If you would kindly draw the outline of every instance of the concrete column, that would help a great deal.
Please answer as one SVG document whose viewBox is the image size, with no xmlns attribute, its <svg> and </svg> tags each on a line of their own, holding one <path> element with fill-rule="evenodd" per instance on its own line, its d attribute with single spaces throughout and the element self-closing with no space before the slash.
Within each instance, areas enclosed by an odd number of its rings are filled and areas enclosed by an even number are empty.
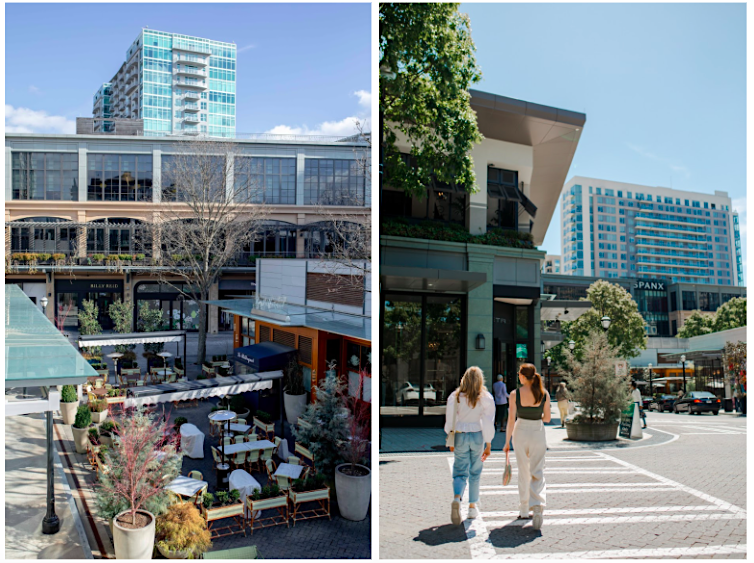
<svg viewBox="0 0 754 563">
<path fill-rule="evenodd" d="M 209 317 L 208 322 L 208 334 L 214 334 L 218 333 L 218 307 L 209 305 L 208 312 Z M 210 287 L 209 298 L 211 300 L 219 300 L 219 284 L 215 283 Z"/>
<path fill-rule="evenodd" d="M 5 171 L 5 201 L 12 201 L 12 152 L 10 146 L 6 146 L 5 155 L 6 160 Z"/>
<path fill-rule="evenodd" d="M 87 201 L 87 191 L 88 177 L 87 173 L 88 163 L 88 155 L 87 144 L 82 142 L 83 143 L 79 143 L 78 154 L 78 201 L 82 202 Z"/>
<path fill-rule="evenodd" d="M 153 203 L 159 204 L 161 201 L 161 155 L 162 153 L 160 145 L 153 149 L 152 159 L 153 163 L 152 177 L 153 175 L 153 192 L 152 199 Z"/>
<path fill-rule="evenodd" d="M 152 246 L 152 256 L 154 260 L 159 260 L 161 253 L 161 239 L 157 230 L 153 229 Z M 159 221 L 159 212 L 154 212 L 152 219 L 152 225 L 156 225 Z"/>
<path fill-rule="evenodd" d="M 303 232 L 299 230 L 297 233 L 296 244 L 296 258 L 306 258 L 305 249 L 305 240 L 303 234 Z M 300 228 L 305 224 L 306 214 L 300 213 L 297 218 L 297 223 Z"/>
<path fill-rule="evenodd" d="M 226 179 L 226 184 L 225 189 L 226 193 L 226 197 L 228 200 L 232 200 L 235 189 L 234 171 L 235 171 L 234 164 L 235 166 L 235 158 L 233 158 L 228 167 Z"/>
<path fill-rule="evenodd" d="M 45 274 L 46 283 L 45 294 L 48 298 L 48 304 L 46 310 L 46 317 L 54 324 L 55 313 L 57 305 L 55 301 L 54 282 L 54 272 L 50 272 Z"/>
<path fill-rule="evenodd" d="M 77 258 L 86 258 L 87 254 L 87 228 L 83 227 L 79 227 L 77 230 Z M 86 223 L 86 211 L 79 211 L 77 215 L 77 221 L 80 223 Z"/>
<path fill-rule="evenodd" d="M 304 152 L 297 152 L 296 159 L 296 205 L 304 205 L 304 189 L 305 167 L 305 156 Z"/>
<path fill-rule="evenodd" d="M 469 226 L 469 233 L 477 235 L 486 233 L 487 219 L 487 161 L 481 158 L 474 159 L 474 169 L 476 177 L 476 187 L 477 191 L 469 195 L 469 205 L 467 213 L 467 223 Z"/>
<path fill-rule="evenodd" d="M 468 272 L 484 272 L 488 278 L 486 283 L 469 292 L 467 302 L 467 367 L 476 365 L 482 369 L 485 375 L 485 384 L 488 389 L 492 389 L 493 379 L 492 369 L 493 365 L 493 293 L 494 253 L 479 251 L 473 249 L 468 251 Z M 485 350 L 476 350 L 476 339 L 478 334 L 482 334 L 486 340 Z"/>
</svg>

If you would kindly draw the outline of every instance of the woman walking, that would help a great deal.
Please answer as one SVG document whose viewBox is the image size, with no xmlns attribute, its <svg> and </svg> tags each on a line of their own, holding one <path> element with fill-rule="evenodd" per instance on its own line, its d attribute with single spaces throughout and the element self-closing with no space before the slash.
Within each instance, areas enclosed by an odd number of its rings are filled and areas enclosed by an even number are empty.
<svg viewBox="0 0 754 563">
<path fill-rule="evenodd" d="M 447 434 L 454 433 L 454 445 L 449 448 L 454 454 L 453 482 L 454 498 L 451 505 L 451 520 L 454 525 L 461 524 L 460 502 L 468 480 L 469 490 L 469 503 L 468 518 L 472 519 L 477 517 L 482 464 L 490 453 L 491 443 L 495 433 L 494 425 L 495 405 L 493 397 L 486 389 L 482 370 L 477 367 L 470 367 L 464 374 L 459 387 L 448 396 L 447 404 L 445 430 Z"/>
<path fill-rule="evenodd" d="M 525 363 L 521 365 L 519 372 L 520 387 L 511 393 L 510 411 L 504 451 L 509 453 L 511 436 L 518 468 L 519 510 L 518 519 L 529 519 L 530 509 L 533 514 L 533 529 L 538 530 L 542 527 L 546 495 L 546 488 L 544 476 L 546 445 L 544 423 L 551 421 L 551 404 L 549 395 L 543 385 L 541 375 L 537 373 L 534 364 Z"/>
<path fill-rule="evenodd" d="M 561 427 L 564 427 L 566 419 L 568 412 L 568 402 L 570 398 L 570 395 L 567 389 L 565 381 L 560 383 L 556 392 L 556 399 L 560 415 Z"/>
</svg>

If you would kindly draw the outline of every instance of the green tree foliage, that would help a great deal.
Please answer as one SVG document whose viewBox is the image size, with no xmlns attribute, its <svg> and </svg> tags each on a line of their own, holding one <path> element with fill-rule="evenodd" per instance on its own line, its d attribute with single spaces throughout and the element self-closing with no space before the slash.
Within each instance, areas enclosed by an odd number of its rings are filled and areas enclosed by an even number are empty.
<svg viewBox="0 0 754 563">
<path fill-rule="evenodd" d="M 147 301 L 142 301 L 139 306 L 138 315 L 138 331 L 143 332 L 152 332 L 164 330 L 166 324 L 163 318 L 163 314 L 162 309 L 152 308 Z M 164 343 L 152 343 L 148 344 L 144 344 L 144 348 L 145 352 L 156 354 L 163 351 L 164 347 Z"/>
<path fill-rule="evenodd" d="M 473 162 L 469 154 L 473 145 L 482 139 L 477 127 L 476 116 L 470 106 L 469 87 L 480 80 L 481 73 L 476 63 L 468 16 L 458 12 L 458 4 L 444 3 L 382 3 L 379 10 L 380 30 L 380 113 L 383 172 L 390 180 L 391 186 L 417 196 L 425 196 L 427 187 L 435 180 L 445 183 L 454 183 L 471 192 L 475 185 Z M 411 144 L 412 167 L 402 159 L 397 144 L 397 131 Z"/>
<path fill-rule="evenodd" d="M 81 335 L 96 335 L 102 333 L 102 328 L 98 321 L 99 313 L 98 305 L 92 300 L 82 300 L 82 307 L 79 312 L 79 331 Z M 88 347 L 82 349 L 93 355 L 101 355 L 101 347 Z"/>
<path fill-rule="evenodd" d="M 746 326 L 747 324 L 747 303 L 746 298 L 737 297 L 728 301 L 719 307 L 715 315 L 712 327 L 712 332 L 716 332 Z"/>
<path fill-rule="evenodd" d="M 119 300 L 112 303 L 109 307 L 108 313 L 113 323 L 114 332 L 123 334 L 132 332 L 132 310 L 133 305 L 132 301 Z M 125 353 L 135 348 L 135 345 L 116 345 L 114 351 L 121 353 Z"/>
<path fill-rule="evenodd" d="M 619 421 L 621 411 L 630 404 L 629 375 L 623 376 L 616 375 L 615 364 L 618 354 L 618 349 L 610 345 L 603 331 L 599 329 L 594 329 L 586 335 L 580 359 L 573 355 L 568 356 L 566 361 L 569 374 L 569 387 L 574 401 L 578 403 L 581 412 L 575 417 L 574 422 L 599 423 L 610 423 Z"/>
<path fill-rule="evenodd" d="M 704 315 L 701 311 L 695 310 L 685 321 L 683 325 L 678 331 L 678 337 L 683 338 L 689 338 L 713 332 L 714 317 L 710 315 Z"/>
</svg>

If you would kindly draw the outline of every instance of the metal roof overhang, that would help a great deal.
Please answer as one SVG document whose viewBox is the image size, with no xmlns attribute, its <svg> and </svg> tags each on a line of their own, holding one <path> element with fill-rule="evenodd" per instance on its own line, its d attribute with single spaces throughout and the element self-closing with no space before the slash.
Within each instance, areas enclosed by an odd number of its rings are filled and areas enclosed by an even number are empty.
<svg viewBox="0 0 754 563">
<path fill-rule="evenodd" d="M 724 351 L 720 349 L 698 349 L 694 350 L 688 350 L 683 352 L 663 354 L 664 359 L 674 360 L 680 362 L 681 355 L 685 355 L 687 363 L 690 361 L 698 361 L 710 359 L 721 359 Z"/>
<path fill-rule="evenodd" d="M 586 118 L 586 114 L 546 106 L 470 89 L 472 107 L 477 114 L 479 130 L 485 137 L 533 147 L 533 173 L 528 197 L 538 210 L 532 233 L 535 245 L 542 244 L 575 153 Z"/>
<path fill-rule="evenodd" d="M 20 387 L 46 387 L 69 384 L 74 385 L 85 383 L 88 377 L 97 377 L 97 373 L 60 331 L 45 317 L 43 313 L 22 291 L 18 286 L 10 284 L 5 287 L 5 388 Z"/>
<path fill-rule="evenodd" d="M 471 272 L 456 270 L 446 270 L 417 267 L 389 266 L 380 266 L 380 282 L 388 289 L 392 291 L 426 291 L 466 293 L 486 283 L 488 277 L 482 272 Z"/>
</svg>

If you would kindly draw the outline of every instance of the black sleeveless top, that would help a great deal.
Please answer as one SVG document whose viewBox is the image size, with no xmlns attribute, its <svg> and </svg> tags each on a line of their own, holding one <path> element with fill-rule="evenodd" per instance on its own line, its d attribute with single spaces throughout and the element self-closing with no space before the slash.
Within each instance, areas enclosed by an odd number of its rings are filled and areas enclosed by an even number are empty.
<svg viewBox="0 0 754 563">
<path fill-rule="evenodd" d="M 529 406 L 525 407 L 520 404 L 520 390 L 517 390 L 516 397 L 517 417 L 522 419 L 531 420 L 541 420 L 543 415 L 544 407 L 546 400 L 546 396 L 543 397 L 539 405 L 535 406 Z"/>
</svg>

